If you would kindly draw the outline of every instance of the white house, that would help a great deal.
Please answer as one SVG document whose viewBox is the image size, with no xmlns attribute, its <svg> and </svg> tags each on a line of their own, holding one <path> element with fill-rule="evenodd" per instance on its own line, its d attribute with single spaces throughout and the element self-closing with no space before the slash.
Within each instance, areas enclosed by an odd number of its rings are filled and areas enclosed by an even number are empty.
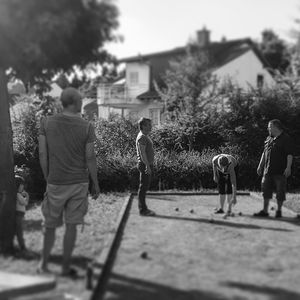
<svg viewBox="0 0 300 300">
<path fill-rule="evenodd" d="M 169 67 L 169 62 L 175 58 L 181 57 L 186 54 L 186 47 L 180 47 L 168 51 L 136 56 L 123 59 L 119 61 L 125 64 L 125 77 L 115 82 L 107 84 L 102 84 L 98 87 L 97 94 L 97 101 L 99 108 L 99 117 L 106 118 L 112 113 L 116 113 L 126 117 L 138 118 L 143 116 L 151 118 L 154 124 L 160 124 L 162 113 L 164 106 L 153 86 L 154 81 L 158 82 L 163 79 L 161 77 Z M 197 43 L 199 51 L 206 51 L 209 55 L 211 62 L 211 71 L 217 78 L 220 83 L 226 80 L 230 80 L 234 84 L 243 89 L 247 89 L 251 86 L 255 88 L 261 88 L 267 86 L 272 86 L 275 82 L 268 69 L 268 64 L 253 42 L 249 39 L 243 39 L 228 41 L 223 40 L 220 42 L 210 42 L 209 31 L 204 28 L 197 32 Z"/>
</svg>

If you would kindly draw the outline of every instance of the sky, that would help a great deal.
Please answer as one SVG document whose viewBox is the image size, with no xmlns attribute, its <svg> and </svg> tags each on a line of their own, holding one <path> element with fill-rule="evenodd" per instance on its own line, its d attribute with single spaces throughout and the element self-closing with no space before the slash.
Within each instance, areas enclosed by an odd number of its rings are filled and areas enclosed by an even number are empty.
<svg viewBox="0 0 300 300">
<path fill-rule="evenodd" d="M 122 43 L 116 43 L 108 44 L 105 48 L 119 59 L 127 57 L 169 50 L 178 47 L 186 45 L 189 40 L 196 38 L 196 31 L 201 29 L 205 26 L 210 32 L 210 37 L 211 41 L 220 41 L 222 37 L 226 37 L 227 40 L 245 38 L 251 38 L 258 41 L 261 39 L 261 32 L 265 29 L 271 29 L 283 39 L 291 42 L 290 31 L 300 26 L 295 23 L 295 19 L 300 18 L 300 0 L 113 0 L 120 12 L 119 21 L 120 25 L 117 31 L 118 34 L 123 36 L 124 40 Z"/>
</svg>

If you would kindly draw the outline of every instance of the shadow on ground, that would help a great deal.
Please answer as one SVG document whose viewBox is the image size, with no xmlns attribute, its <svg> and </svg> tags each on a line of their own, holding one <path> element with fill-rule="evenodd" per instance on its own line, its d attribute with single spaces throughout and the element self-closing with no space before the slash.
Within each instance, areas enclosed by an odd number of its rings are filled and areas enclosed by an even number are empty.
<svg viewBox="0 0 300 300">
<path fill-rule="evenodd" d="M 106 293 L 104 299 L 125 300 L 129 299 L 132 300 L 141 300 L 139 299 L 148 300 L 166 300 L 170 299 L 175 300 L 194 300 L 198 299 L 205 300 L 221 300 L 219 299 L 228 300 L 226 299 L 237 300 L 241 298 L 228 298 L 224 297 L 219 294 L 198 290 L 192 290 L 186 291 L 182 290 L 172 287 L 145 281 L 138 279 L 120 275 L 116 274 L 112 274 L 111 279 L 107 286 Z"/>
<path fill-rule="evenodd" d="M 92 259 L 88 257 L 80 255 L 78 256 L 74 255 L 76 256 L 72 256 L 72 259 L 71 264 L 77 267 L 82 269 L 86 269 L 87 265 L 92 261 Z M 50 262 L 51 262 L 55 264 L 61 265 L 62 263 L 62 255 L 51 255 Z"/>
<path fill-rule="evenodd" d="M 277 288 L 265 286 L 260 286 L 251 284 L 234 282 L 228 281 L 229 282 L 224 282 L 223 285 L 233 288 L 237 288 L 254 294 L 263 294 L 268 295 L 270 300 L 299 300 L 300 298 L 300 294 L 295 292 L 280 288 Z"/>
<path fill-rule="evenodd" d="M 217 219 L 212 220 L 204 218 L 195 218 L 179 217 L 173 216 L 161 215 L 157 214 L 157 215 L 151 217 L 154 218 L 169 219 L 174 220 L 185 221 L 189 221 L 203 223 L 208 223 L 212 225 L 218 225 L 232 227 L 237 228 L 252 229 L 263 230 L 261 229 L 268 230 L 289 232 L 293 231 L 292 230 L 281 228 L 270 227 L 254 225 L 245 223 L 235 223 L 228 221 L 228 219 L 223 221 L 221 220 L 215 220 Z"/>
</svg>

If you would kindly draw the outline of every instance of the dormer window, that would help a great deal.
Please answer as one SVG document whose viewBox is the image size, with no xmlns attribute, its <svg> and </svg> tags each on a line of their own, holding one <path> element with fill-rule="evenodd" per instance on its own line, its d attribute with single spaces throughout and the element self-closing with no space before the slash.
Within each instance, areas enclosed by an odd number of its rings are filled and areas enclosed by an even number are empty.
<svg viewBox="0 0 300 300">
<path fill-rule="evenodd" d="M 139 82 L 139 75 L 138 77 L 139 73 L 137 72 L 130 72 L 129 77 L 130 85 L 137 85 Z"/>
<path fill-rule="evenodd" d="M 257 88 L 260 89 L 263 87 L 264 83 L 264 76 L 262 74 L 258 74 L 257 77 Z"/>
</svg>

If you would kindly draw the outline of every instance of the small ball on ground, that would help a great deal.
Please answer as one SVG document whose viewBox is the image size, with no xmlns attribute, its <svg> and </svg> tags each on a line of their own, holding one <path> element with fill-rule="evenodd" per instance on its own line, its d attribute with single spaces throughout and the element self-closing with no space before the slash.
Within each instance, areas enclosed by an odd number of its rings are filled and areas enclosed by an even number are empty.
<svg viewBox="0 0 300 300">
<path fill-rule="evenodd" d="M 140 257 L 144 259 L 147 259 L 148 257 L 148 253 L 145 251 L 141 253 Z"/>
<path fill-rule="evenodd" d="M 271 205 L 270 210 L 274 211 L 272 210 L 275 210 L 275 208 L 276 207 L 272 206 Z"/>
<path fill-rule="evenodd" d="M 191 208 L 190 213 L 194 213 L 194 210 L 192 209 Z"/>
<path fill-rule="evenodd" d="M 177 207 L 176 206 L 175 211 L 179 211 L 179 208 Z"/>
<path fill-rule="evenodd" d="M 239 212 L 239 216 L 242 216 L 243 215 L 242 212 Z"/>
</svg>

